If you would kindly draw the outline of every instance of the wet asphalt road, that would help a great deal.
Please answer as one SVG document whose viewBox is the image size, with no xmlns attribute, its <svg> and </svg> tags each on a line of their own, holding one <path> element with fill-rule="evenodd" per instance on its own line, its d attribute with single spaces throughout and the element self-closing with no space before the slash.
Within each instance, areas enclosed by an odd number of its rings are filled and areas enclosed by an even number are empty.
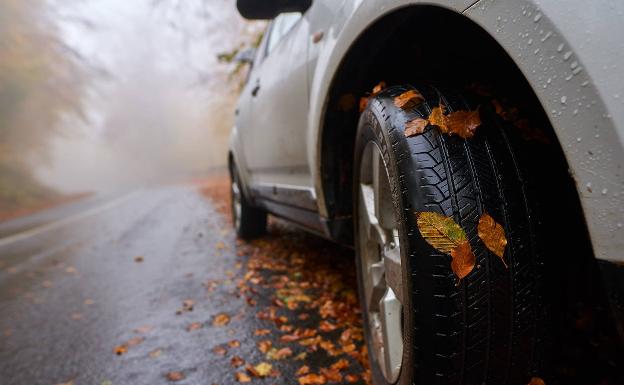
<svg viewBox="0 0 624 385">
<path fill-rule="evenodd" d="M 242 342 L 236 353 L 250 362 L 264 359 L 253 339 L 254 330 L 264 327 L 243 299 L 232 295 L 236 288 L 235 276 L 240 276 L 241 256 L 236 255 L 235 237 L 228 223 L 211 202 L 200 194 L 194 186 L 176 186 L 137 191 L 68 211 L 68 216 L 59 215 L 56 221 L 0 239 L 0 385 L 49 385 L 69 383 L 75 385 L 131 385 L 172 383 L 165 377 L 169 371 L 181 371 L 185 379 L 180 384 L 218 384 L 237 383 L 228 359 L 212 352 L 214 347 L 235 339 Z M 281 378 L 253 379 L 259 383 L 295 383 L 292 374 L 302 363 L 281 364 Z M 215 316 L 223 311 L 238 320 L 223 327 L 212 327 L 211 323 Z M 140 342 L 121 355 L 114 354 L 115 346 L 134 340 Z M 175 314 L 189 298 L 194 301 L 193 310 Z M 201 322 L 200 330 L 187 331 L 188 325 Z M 207 283 L 218 279 L 220 284 L 207 291 Z"/>
</svg>

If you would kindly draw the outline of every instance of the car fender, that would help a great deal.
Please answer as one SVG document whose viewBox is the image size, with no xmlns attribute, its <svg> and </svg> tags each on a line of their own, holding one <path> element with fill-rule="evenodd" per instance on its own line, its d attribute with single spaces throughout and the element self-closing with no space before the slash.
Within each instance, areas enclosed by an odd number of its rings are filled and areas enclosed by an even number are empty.
<svg viewBox="0 0 624 385">
<path fill-rule="evenodd" d="M 535 92 L 547 114 L 563 149 L 580 198 L 595 254 L 600 259 L 624 262 L 624 149 L 624 77 L 618 76 L 616 68 L 624 66 L 624 42 L 621 38 L 624 31 L 621 21 L 624 13 L 624 3 L 612 2 L 587 3 L 581 0 L 567 1 L 564 8 L 557 0 L 482 0 L 464 10 L 453 2 L 432 2 L 463 14 L 485 29 L 501 46 L 515 62 Z M 345 6 L 354 6 L 342 26 L 340 22 L 320 52 L 311 88 L 310 133 L 309 143 L 317 145 L 309 152 L 321 216 L 327 216 L 320 177 L 321 135 L 324 110 L 329 87 L 343 57 L 362 32 L 383 15 L 416 2 L 396 1 L 385 2 L 381 5 L 366 1 L 362 3 L 346 2 Z M 562 218 L 563 229 L 566 218 Z"/>
</svg>

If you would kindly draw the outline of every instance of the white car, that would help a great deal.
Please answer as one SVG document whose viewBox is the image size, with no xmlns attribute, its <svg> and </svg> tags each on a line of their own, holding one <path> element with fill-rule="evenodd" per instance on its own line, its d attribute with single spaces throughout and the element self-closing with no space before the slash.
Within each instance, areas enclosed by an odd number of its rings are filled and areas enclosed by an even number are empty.
<svg viewBox="0 0 624 385">
<path fill-rule="evenodd" d="M 360 293 L 374 384 L 515 384 L 565 383 L 556 362 L 571 332 L 558 321 L 573 318 L 576 307 L 600 302 L 605 286 L 622 332 L 624 237 L 624 1 L 539 0 L 434 0 L 426 2 L 403 0 L 237 0 L 238 11 L 248 19 L 273 19 L 254 56 L 250 75 L 238 102 L 229 155 L 235 227 L 239 236 L 249 238 L 263 234 L 268 213 L 284 218 L 311 232 L 355 248 Z"/>
</svg>

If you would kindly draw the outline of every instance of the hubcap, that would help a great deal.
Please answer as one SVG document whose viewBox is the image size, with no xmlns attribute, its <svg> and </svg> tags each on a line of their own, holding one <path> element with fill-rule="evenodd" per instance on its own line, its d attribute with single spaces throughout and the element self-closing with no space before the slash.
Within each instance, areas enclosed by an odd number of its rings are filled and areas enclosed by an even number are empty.
<svg viewBox="0 0 624 385">
<path fill-rule="evenodd" d="M 374 357 L 387 381 L 393 383 L 397 381 L 401 368 L 403 352 L 402 312 L 403 302 L 403 287 L 398 227 L 393 205 L 388 173 L 381 152 L 376 144 L 369 142 L 365 148 L 360 168 L 360 179 L 358 203 L 359 256 L 364 289 L 365 303 Z"/>
<path fill-rule="evenodd" d="M 232 206 L 232 210 L 235 228 L 238 229 L 240 226 L 240 220 L 242 208 L 241 203 L 241 193 L 237 183 L 236 179 L 233 179 L 231 184 Z"/>
</svg>

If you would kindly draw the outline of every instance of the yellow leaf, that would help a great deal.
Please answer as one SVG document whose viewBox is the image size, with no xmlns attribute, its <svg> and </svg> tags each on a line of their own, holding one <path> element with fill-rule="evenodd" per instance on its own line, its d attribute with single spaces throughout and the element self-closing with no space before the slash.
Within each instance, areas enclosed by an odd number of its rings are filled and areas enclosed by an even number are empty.
<svg viewBox="0 0 624 385">
<path fill-rule="evenodd" d="M 230 316 L 224 313 L 219 313 L 221 314 L 216 315 L 214 319 L 213 320 L 213 326 L 218 327 L 227 325 L 230 321 Z"/>
<path fill-rule="evenodd" d="M 489 215 L 487 213 L 483 213 L 479 220 L 478 229 L 478 235 L 488 249 L 498 256 L 506 267 L 508 267 L 504 260 L 504 253 L 507 241 L 503 227 L 499 224 Z"/>
<path fill-rule="evenodd" d="M 432 246 L 439 251 L 451 255 L 452 259 L 451 268 L 460 280 L 470 273 L 474 267 L 475 263 L 475 257 L 472 251 L 466 235 L 464 231 L 452 218 L 433 212 L 422 212 L 417 214 L 417 224 L 420 232 L 425 240 Z"/>
<path fill-rule="evenodd" d="M 270 375 L 272 371 L 272 365 L 268 363 L 264 362 L 261 362 L 253 367 L 252 374 L 259 377 L 265 377 Z"/>
<path fill-rule="evenodd" d="M 243 383 L 250 382 L 251 380 L 250 376 L 242 372 L 237 372 L 235 375 L 237 381 Z"/>
</svg>

